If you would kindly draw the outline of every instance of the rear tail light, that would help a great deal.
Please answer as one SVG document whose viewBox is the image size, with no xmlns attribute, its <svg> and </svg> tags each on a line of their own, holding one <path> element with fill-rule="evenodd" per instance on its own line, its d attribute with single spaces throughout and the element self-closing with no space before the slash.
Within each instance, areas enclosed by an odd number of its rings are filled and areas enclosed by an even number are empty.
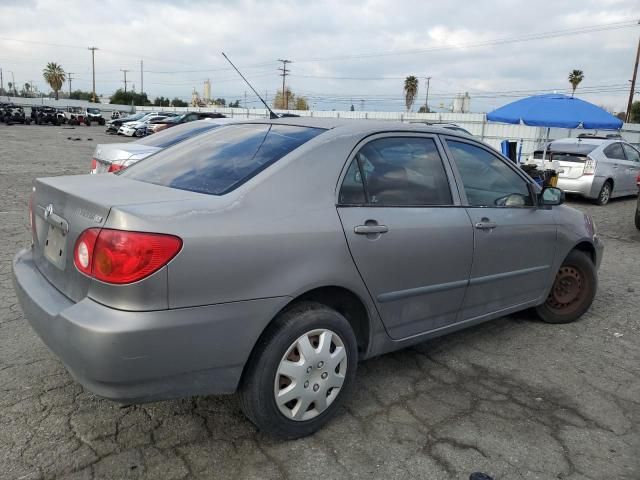
<svg viewBox="0 0 640 480">
<path fill-rule="evenodd" d="M 147 277 L 167 264 L 180 250 L 182 246 L 182 240 L 178 237 L 171 235 L 95 228 L 91 228 L 84 231 L 77 239 L 74 250 L 74 262 L 77 269 L 84 274 L 106 283 L 119 284 L 133 283 Z"/>
<path fill-rule="evenodd" d="M 125 168 L 122 164 L 116 163 L 111 163 L 108 169 L 108 172 L 111 173 L 119 171 L 124 169 Z"/>
<path fill-rule="evenodd" d="M 596 162 L 594 159 L 588 158 L 585 162 L 583 171 L 583 175 L 594 175 L 596 166 Z"/>
<path fill-rule="evenodd" d="M 640 174 L 638 174 L 636 179 L 636 183 L 639 188 L 640 188 Z"/>
<path fill-rule="evenodd" d="M 92 158 L 91 163 L 91 171 L 92 173 L 96 171 L 97 165 L 97 160 L 94 158 Z"/>
</svg>

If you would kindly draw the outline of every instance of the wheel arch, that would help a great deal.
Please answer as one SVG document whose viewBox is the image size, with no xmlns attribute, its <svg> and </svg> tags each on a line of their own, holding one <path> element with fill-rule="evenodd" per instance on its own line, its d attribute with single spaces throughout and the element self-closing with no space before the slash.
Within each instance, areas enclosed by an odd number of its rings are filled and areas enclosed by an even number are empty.
<svg viewBox="0 0 640 480">
<path fill-rule="evenodd" d="M 350 289 L 335 285 L 329 285 L 312 288 L 294 297 L 272 317 L 256 340 L 244 365 L 240 383 L 244 377 L 248 367 L 254 357 L 254 352 L 271 327 L 278 316 L 301 302 L 316 302 L 334 309 L 344 316 L 353 328 L 357 343 L 359 355 L 367 352 L 371 344 L 371 315 L 363 299 Z"/>
<path fill-rule="evenodd" d="M 593 244 L 587 241 L 581 241 L 572 248 L 567 254 L 568 255 L 571 251 L 575 250 L 580 251 L 586 254 L 592 261 L 596 266 L 597 262 L 597 255 L 596 250 Z M 565 257 L 566 259 L 566 254 Z"/>
</svg>

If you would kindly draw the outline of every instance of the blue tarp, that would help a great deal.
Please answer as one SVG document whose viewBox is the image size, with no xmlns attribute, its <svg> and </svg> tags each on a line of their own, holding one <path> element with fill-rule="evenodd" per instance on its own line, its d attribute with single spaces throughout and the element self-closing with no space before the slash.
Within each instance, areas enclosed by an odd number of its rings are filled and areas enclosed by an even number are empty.
<svg viewBox="0 0 640 480">
<path fill-rule="evenodd" d="M 559 94 L 548 94 L 529 97 L 510 103 L 487 114 L 487 120 L 497 122 L 516 124 L 522 123 L 529 126 L 571 128 L 617 130 L 621 128 L 623 124 L 621 120 L 595 105 L 577 98 Z"/>
</svg>

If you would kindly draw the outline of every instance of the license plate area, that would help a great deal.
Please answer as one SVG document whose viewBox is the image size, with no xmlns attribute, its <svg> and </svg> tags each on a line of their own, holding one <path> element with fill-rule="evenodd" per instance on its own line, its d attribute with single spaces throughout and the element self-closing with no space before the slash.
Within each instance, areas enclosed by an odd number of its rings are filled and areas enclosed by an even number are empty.
<svg viewBox="0 0 640 480">
<path fill-rule="evenodd" d="M 65 270 L 66 260 L 66 234 L 63 230 L 52 225 L 48 225 L 48 230 L 44 248 L 44 256 L 54 265 L 61 270 Z"/>
</svg>

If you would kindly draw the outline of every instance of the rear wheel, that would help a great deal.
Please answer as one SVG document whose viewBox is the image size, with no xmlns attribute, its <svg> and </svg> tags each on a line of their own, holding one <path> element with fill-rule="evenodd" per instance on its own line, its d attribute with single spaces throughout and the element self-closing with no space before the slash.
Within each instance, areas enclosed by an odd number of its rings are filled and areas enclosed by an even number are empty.
<svg viewBox="0 0 640 480">
<path fill-rule="evenodd" d="M 638 230 L 640 230 L 640 199 L 638 202 L 638 206 L 636 207 L 635 218 L 635 225 Z"/>
<path fill-rule="evenodd" d="M 611 197 L 612 189 L 612 184 L 610 180 L 607 180 L 603 185 L 599 194 L 596 200 L 596 204 L 601 205 L 606 205 L 609 201 Z"/>
<path fill-rule="evenodd" d="M 250 358 L 239 391 L 240 405 L 246 416 L 261 430 L 279 438 L 294 439 L 314 433 L 332 418 L 347 395 L 355 377 L 357 365 L 357 346 L 354 332 L 347 320 L 338 312 L 321 304 L 305 301 L 280 314 L 259 341 Z"/>
<path fill-rule="evenodd" d="M 105 125 L 105 121 L 104 118 L 100 118 L 98 121 L 99 125 L 101 126 Z"/>
<path fill-rule="evenodd" d="M 597 289 L 597 275 L 595 266 L 590 258 L 581 251 L 573 250 L 568 255 L 559 269 L 550 292 L 544 304 L 536 307 L 537 314 L 544 322 L 559 324 L 573 322 L 583 315 L 590 307 Z"/>
</svg>

